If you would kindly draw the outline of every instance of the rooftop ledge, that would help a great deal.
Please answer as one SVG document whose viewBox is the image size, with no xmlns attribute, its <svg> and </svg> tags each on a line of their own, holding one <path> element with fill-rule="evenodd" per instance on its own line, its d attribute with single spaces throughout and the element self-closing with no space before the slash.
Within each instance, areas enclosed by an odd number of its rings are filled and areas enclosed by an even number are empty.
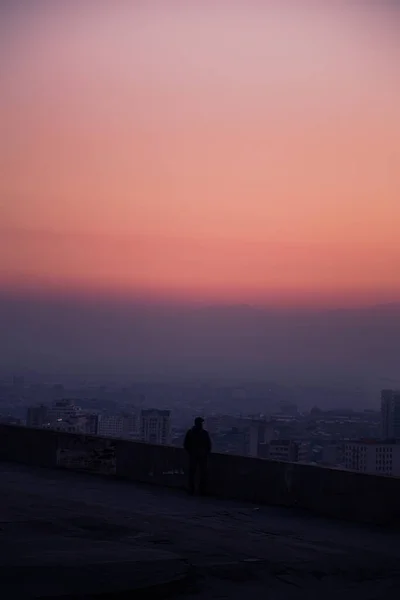
<svg viewBox="0 0 400 600">
<path fill-rule="evenodd" d="M 266 588 L 270 598 L 318 598 L 340 593 L 344 599 L 360 592 L 369 598 L 395 597 L 400 585 L 400 533 L 392 525 L 398 523 L 400 480 L 302 465 L 215 454 L 210 459 L 210 498 L 189 497 L 184 491 L 186 458 L 182 449 L 1 425 L 0 430 L 0 596 L 6 600 L 17 598 L 116 598 L 117 594 L 135 590 L 135 598 L 148 597 L 150 586 L 153 597 L 208 598 L 213 595 L 240 598 L 251 592 L 254 598 L 265 598 Z"/>
<path fill-rule="evenodd" d="M 302 508 L 325 516 L 346 520 L 392 526 L 400 524 L 400 479 L 304 464 L 212 453 L 209 462 L 209 495 L 218 498 L 233 499 L 250 502 L 260 505 L 269 505 Z M 113 438 L 68 433 L 0 424 L 0 460 L 30 465 L 91 473 L 170 488 L 185 489 L 187 482 L 187 457 L 185 451 L 179 448 Z"/>
</svg>

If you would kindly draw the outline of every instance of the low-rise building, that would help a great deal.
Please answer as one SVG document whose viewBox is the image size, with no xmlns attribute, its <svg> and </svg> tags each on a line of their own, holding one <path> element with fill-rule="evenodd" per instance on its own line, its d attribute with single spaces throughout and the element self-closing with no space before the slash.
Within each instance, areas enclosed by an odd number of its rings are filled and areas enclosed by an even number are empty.
<svg viewBox="0 0 400 600">
<path fill-rule="evenodd" d="M 289 462 L 298 462 L 299 458 L 299 444 L 292 440 L 276 439 L 270 441 L 267 443 L 259 445 L 259 457 L 274 460 Z"/>
<path fill-rule="evenodd" d="M 61 418 L 54 422 L 52 422 L 50 428 L 62 432 L 73 433 L 78 434 L 82 434 L 86 433 L 86 426 L 87 420 L 85 415 L 76 415 L 78 416 L 73 416 L 62 419 Z"/>
<path fill-rule="evenodd" d="M 54 402 L 49 409 L 47 415 L 47 420 L 50 427 L 56 422 L 65 421 L 76 418 L 82 414 L 82 410 L 80 406 L 75 405 L 74 401 L 69 399 L 62 399 Z"/>
<path fill-rule="evenodd" d="M 365 473 L 383 475 L 396 476 L 400 476 L 400 443 L 396 443 L 395 440 L 380 441 L 376 440 L 362 440 L 358 441 L 346 442 L 344 445 L 344 464 L 345 468 Z"/>
</svg>

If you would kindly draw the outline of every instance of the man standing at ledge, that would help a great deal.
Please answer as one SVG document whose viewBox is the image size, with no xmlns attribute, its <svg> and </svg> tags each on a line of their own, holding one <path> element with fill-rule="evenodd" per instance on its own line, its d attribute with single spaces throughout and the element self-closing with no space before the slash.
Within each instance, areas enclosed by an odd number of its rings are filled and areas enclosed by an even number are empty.
<svg viewBox="0 0 400 600">
<path fill-rule="evenodd" d="M 211 451 L 211 440 L 209 434 L 203 427 L 204 419 L 200 417 L 195 418 L 194 426 L 186 434 L 184 442 L 184 447 L 189 456 L 189 493 L 194 494 L 196 490 L 196 477 L 199 476 L 199 492 L 202 496 L 206 493 L 207 477 L 207 466 L 208 456 Z"/>
</svg>

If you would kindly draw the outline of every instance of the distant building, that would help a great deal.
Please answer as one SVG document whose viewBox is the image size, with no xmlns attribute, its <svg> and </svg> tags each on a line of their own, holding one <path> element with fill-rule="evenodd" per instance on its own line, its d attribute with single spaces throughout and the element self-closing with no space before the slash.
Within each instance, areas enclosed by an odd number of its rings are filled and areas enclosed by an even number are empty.
<svg viewBox="0 0 400 600">
<path fill-rule="evenodd" d="M 206 427 L 213 437 L 213 447 L 216 452 L 247 456 L 258 457 L 258 447 L 274 437 L 273 424 L 269 421 L 258 417 L 237 417 L 226 415 L 221 415 L 206 418 Z"/>
<path fill-rule="evenodd" d="M 92 413 L 94 414 L 86 414 L 85 430 L 85 434 L 86 433 L 90 435 L 96 435 L 98 434 L 99 426 L 99 416 L 100 415 Z"/>
<path fill-rule="evenodd" d="M 264 420 L 257 420 L 253 419 L 248 421 L 244 426 L 245 437 L 244 440 L 245 442 L 244 455 L 248 456 L 257 457 L 259 453 L 259 445 L 270 442 L 274 435 L 273 427 L 271 423 Z"/>
<path fill-rule="evenodd" d="M 122 437 L 124 428 L 124 417 L 121 415 L 100 415 L 98 419 L 98 435 L 106 437 Z"/>
<path fill-rule="evenodd" d="M 387 389 L 381 391 L 381 436 L 383 440 L 390 439 L 396 439 L 400 440 L 400 390 L 391 390 Z"/>
<path fill-rule="evenodd" d="M 81 414 L 81 408 L 75 405 L 73 401 L 69 399 L 61 399 L 63 400 L 58 400 L 53 403 L 48 411 L 48 421 L 51 427 L 52 423 L 68 420 L 72 418 L 75 418 Z"/>
<path fill-rule="evenodd" d="M 67 417 L 63 419 L 59 419 L 51 424 L 50 428 L 62 432 L 73 433 L 78 434 L 82 434 L 86 433 L 86 425 L 87 421 L 86 416 L 82 414 L 83 415 L 78 415 Z"/>
<path fill-rule="evenodd" d="M 41 406 L 36 406 L 28 407 L 27 411 L 27 415 L 26 422 L 27 427 L 36 428 L 42 428 L 48 421 L 48 407 L 43 405 L 39 405 Z"/>
<path fill-rule="evenodd" d="M 168 445 L 171 443 L 171 414 L 169 410 L 147 409 L 142 409 L 140 417 L 140 440 L 150 443 Z"/>
<path fill-rule="evenodd" d="M 311 450 L 311 446 L 309 442 L 305 441 L 304 441 L 297 442 L 298 451 L 297 453 L 298 459 L 297 457 L 298 462 L 307 463 L 311 462 L 310 461 Z"/>
<path fill-rule="evenodd" d="M 299 445 L 297 442 L 290 440 L 276 439 L 259 446 L 259 457 L 274 460 L 289 462 L 298 462 L 299 458 Z"/>
<path fill-rule="evenodd" d="M 138 413 L 135 411 L 131 411 L 133 412 L 123 414 L 123 437 L 127 439 L 135 440 L 140 438 L 139 426 L 140 422 L 139 423 Z"/>
<path fill-rule="evenodd" d="M 231 429 L 222 433 L 213 436 L 213 447 L 216 452 L 238 455 L 247 455 L 249 448 L 249 442 L 248 435 L 246 431 L 237 427 L 232 427 Z"/>
<path fill-rule="evenodd" d="M 11 415 L 0 415 L 0 422 L 3 424 L 18 426 L 20 426 L 24 425 L 24 424 L 23 420 Z"/>
<path fill-rule="evenodd" d="M 86 416 L 80 407 L 75 405 L 73 401 L 69 399 L 62 399 L 54 402 L 52 404 L 47 410 L 41 426 L 51 429 L 72 433 L 86 433 Z"/>
<path fill-rule="evenodd" d="M 244 455 L 249 456 L 256 457 L 258 456 L 259 434 L 260 436 L 259 427 L 257 423 L 252 423 L 244 430 L 244 445 L 245 443 L 244 451 Z"/>
<path fill-rule="evenodd" d="M 344 468 L 364 473 L 394 476 L 400 476 L 400 443 L 395 443 L 395 440 L 386 441 L 370 440 L 359 440 L 361 441 L 347 442 L 344 446 Z"/>
</svg>

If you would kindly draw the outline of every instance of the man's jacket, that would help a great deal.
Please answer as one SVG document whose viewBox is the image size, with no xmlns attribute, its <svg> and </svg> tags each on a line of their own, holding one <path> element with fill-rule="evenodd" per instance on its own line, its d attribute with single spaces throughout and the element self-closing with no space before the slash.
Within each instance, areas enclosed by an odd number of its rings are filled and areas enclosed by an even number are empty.
<svg viewBox="0 0 400 600">
<path fill-rule="evenodd" d="M 197 458 L 204 458 L 210 453 L 211 449 L 211 440 L 209 435 L 206 430 L 194 427 L 188 431 L 185 437 L 184 443 L 184 447 L 190 456 Z"/>
</svg>

